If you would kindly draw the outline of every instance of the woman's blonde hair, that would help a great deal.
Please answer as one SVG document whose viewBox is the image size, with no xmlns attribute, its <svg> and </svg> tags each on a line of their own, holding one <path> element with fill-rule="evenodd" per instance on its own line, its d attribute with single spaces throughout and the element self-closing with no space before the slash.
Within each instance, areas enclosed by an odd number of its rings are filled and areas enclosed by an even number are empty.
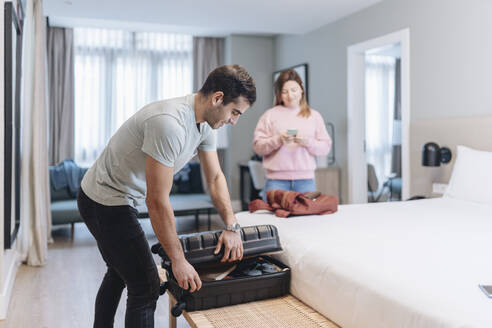
<svg viewBox="0 0 492 328">
<path fill-rule="evenodd" d="M 281 99 L 282 88 L 286 82 L 290 81 L 294 81 L 298 83 L 301 88 L 302 92 L 302 97 L 300 101 L 300 111 L 298 115 L 302 117 L 307 117 L 306 118 L 310 116 L 311 112 L 310 108 L 306 100 L 306 96 L 304 86 L 300 77 L 296 71 L 292 69 L 287 69 L 280 73 L 279 77 L 277 79 L 274 84 L 274 90 L 275 94 L 274 105 L 276 106 L 280 105 L 284 105 Z"/>
</svg>

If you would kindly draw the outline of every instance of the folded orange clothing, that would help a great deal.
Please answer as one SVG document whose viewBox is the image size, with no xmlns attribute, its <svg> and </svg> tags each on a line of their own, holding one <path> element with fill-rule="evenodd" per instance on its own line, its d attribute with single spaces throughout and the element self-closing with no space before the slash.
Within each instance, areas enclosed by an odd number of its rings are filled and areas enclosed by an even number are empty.
<svg viewBox="0 0 492 328">
<path fill-rule="evenodd" d="M 267 193 L 267 197 L 268 203 L 260 199 L 257 199 L 250 202 L 248 207 L 250 212 L 253 212 L 259 210 L 266 210 L 273 211 L 277 217 L 287 217 L 291 215 L 307 215 L 316 214 L 321 215 L 333 213 L 337 211 L 338 203 L 339 202 L 338 197 L 326 195 L 319 192 L 309 193 L 303 193 L 291 191 L 279 190 L 269 190 Z"/>
</svg>

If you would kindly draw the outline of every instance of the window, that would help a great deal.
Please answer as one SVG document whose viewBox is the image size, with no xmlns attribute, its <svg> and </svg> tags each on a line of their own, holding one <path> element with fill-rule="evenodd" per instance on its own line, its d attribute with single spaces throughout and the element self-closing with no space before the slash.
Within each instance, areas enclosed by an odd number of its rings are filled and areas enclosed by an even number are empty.
<svg viewBox="0 0 492 328">
<path fill-rule="evenodd" d="M 74 28 L 75 80 L 75 161 L 82 166 L 89 166 L 95 161 L 106 145 L 110 138 L 128 118 L 145 105 L 153 101 L 185 95 L 192 92 L 192 51 L 193 43 L 191 35 L 183 35 L 162 33 L 132 32 L 113 30 Z"/>
</svg>

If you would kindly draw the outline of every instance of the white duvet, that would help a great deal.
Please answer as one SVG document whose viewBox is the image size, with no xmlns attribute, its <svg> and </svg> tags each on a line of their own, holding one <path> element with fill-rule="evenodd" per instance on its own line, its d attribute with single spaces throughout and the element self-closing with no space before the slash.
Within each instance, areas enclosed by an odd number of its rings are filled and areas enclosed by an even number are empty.
<svg viewBox="0 0 492 328">
<path fill-rule="evenodd" d="M 258 224 L 272 224 L 277 227 L 284 252 L 276 257 L 292 268 L 291 293 L 298 298 L 344 328 L 409 327 L 492 327 L 492 299 L 487 298 L 479 288 L 477 284 L 492 284 L 492 206 L 445 198 L 413 201 L 357 205 L 342 205 L 336 214 L 321 216 L 306 216 L 283 219 L 268 213 L 238 213 L 237 217 L 242 226 Z"/>
</svg>

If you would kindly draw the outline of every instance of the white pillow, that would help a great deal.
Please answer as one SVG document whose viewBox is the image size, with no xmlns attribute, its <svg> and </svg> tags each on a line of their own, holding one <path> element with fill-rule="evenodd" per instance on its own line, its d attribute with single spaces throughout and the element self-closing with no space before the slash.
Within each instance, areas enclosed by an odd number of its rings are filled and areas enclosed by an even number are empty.
<svg viewBox="0 0 492 328">
<path fill-rule="evenodd" d="M 453 170 L 448 187 L 444 196 L 464 200 L 488 204 L 492 205 L 492 152 L 480 151 L 463 146 L 457 146 L 457 155 Z"/>
</svg>

